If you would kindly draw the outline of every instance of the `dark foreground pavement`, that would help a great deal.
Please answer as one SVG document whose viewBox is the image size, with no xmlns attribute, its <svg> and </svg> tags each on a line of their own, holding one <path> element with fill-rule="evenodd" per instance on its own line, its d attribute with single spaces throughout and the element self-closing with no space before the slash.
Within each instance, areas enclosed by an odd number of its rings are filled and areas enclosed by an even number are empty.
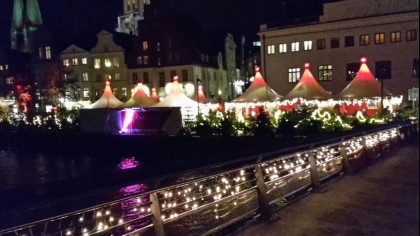
<svg viewBox="0 0 420 236">
<path fill-rule="evenodd" d="M 346 235 L 350 236 L 371 235 L 410 236 L 419 235 L 419 146 L 418 139 L 413 143 L 397 147 L 386 154 L 384 159 L 353 175 L 346 175 L 325 186 L 326 193 L 313 193 L 286 207 L 276 212 L 274 216 L 275 220 L 268 222 L 257 221 L 245 226 L 231 235 L 244 236 L 253 236 L 308 235 L 312 236 L 321 235 Z"/>
</svg>

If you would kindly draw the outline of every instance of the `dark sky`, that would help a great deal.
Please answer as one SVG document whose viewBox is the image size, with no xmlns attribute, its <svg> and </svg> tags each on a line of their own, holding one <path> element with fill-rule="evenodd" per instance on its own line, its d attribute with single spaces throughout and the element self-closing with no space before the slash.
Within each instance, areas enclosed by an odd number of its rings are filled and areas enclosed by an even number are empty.
<svg viewBox="0 0 420 236">
<path fill-rule="evenodd" d="M 276 22 L 280 22 L 298 18 L 302 19 L 319 15 L 322 10 L 321 0 L 151 0 L 153 5 L 153 1 L 163 1 L 170 6 L 187 13 L 195 17 L 209 30 L 223 30 L 232 32 L 237 36 L 242 34 L 255 35 L 261 23 Z M 39 2 L 45 26 L 52 30 L 58 39 L 63 42 L 75 40 L 81 37 L 94 38 L 94 35 L 102 29 L 114 29 L 116 24 L 117 15 L 122 12 L 122 0 L 38 0 Z M 0 47 L 4 46 L 8 47 L 13 0 L 0 0 Z"/>
</svg>

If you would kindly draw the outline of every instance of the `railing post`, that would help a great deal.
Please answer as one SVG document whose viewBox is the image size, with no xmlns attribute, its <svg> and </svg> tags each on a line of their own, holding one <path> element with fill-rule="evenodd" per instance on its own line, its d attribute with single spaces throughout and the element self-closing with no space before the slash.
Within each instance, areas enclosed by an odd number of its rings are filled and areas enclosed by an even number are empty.
<svg viewBox="0 0 420 236">
<path fill-rule="evenodd" d="M 156 236 L 165 236 L 164 225 L 161 213 L 161 209 L 158 198 L 157 193 L 152 193 L 150 194 L 151 208 L 151 212 L 153 216 L 153 224 Z"/>
<path fill-rule="evenodd" d="M 348 158 L 347 151 L 344 144 L 342 143 L 340 146 L 340 152 L 341 154 L 343 167 L 345 174 L 349 174 L 349 176 L 352 172 L 350 163 Z M 342 142 L 344 142 L 344 139 L 342 139 Z"/>
<path fill-rule="evenodd" d="M 257 189 L 259 208 L 261 212 L 261 215 L 264 219 L 269 220 L 271 219 L 271 213 L 268 199 L 267 195 L 266 184 L 265 186 L 264 176 L 261 165 L 257 164 L 255 167 L 255 171 L 257 188 Z"/>
<path fill-rule="evenodd" d="M 310 175 L 312 184 L 315 192 L 325 192 L 322 188 L 320 181 L 315 158 L 313 149 L 311 146 L 310 151 L 308 158 L 310 165 Z"/>
</svg>

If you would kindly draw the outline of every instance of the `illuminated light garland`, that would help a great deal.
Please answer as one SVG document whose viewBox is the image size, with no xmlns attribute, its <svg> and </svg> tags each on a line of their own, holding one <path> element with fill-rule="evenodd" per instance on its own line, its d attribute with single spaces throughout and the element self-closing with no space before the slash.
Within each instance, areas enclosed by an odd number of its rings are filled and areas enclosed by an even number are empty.
<svg viewBox="0 0 420 236">
<path fill-rule="evenodd" d="M 365 123 L 367 120 L 364 116 L 362 112 L 360 111 L 359 110 L 356 114 L 356 116 L 355 116 L 360 122 Z"/>
</svg>

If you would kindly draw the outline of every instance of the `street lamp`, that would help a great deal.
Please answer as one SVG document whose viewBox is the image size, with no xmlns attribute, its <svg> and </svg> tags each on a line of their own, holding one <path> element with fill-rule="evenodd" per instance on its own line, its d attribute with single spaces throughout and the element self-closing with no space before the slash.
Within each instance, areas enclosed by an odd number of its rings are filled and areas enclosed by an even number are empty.
<svg viewBox="0 0 420 236">
<path fill-rule="evenodd" d="M 200 114 L 199 99 L 199 85 L 201 82 L 201 81 L 198 77 L 198 75 L 196 75 L 196 89 L 197 105 L 197 119 Z"/>
</svg>

